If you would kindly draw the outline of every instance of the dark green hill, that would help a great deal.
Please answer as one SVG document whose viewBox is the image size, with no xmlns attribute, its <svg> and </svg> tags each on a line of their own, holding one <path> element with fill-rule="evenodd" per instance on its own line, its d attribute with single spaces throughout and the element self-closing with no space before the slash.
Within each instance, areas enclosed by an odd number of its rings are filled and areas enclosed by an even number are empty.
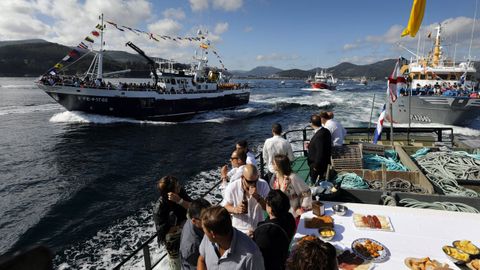
<svg viewBox="0 0 480 270">
<path fill-rule="evenodd" d="M 63 58 L 72 48 L 58 44 L 42 41 L 37 43 L 30 42 L 0 46 L 0 75 L 5 77 L 36 76 L 43 74 Z M 149 68 L 144 59 L 137 55 L 124 52 L 113 51 L 105 53 L 104 66 L 104 72 L 116 71 L 126 69 L 133 70 L 125 75 L 131 77 L 149 77 Z M 65 70 L 65 73 L 70 74 L 82 73 L 87 70 L 93 58 L 93 55 L 87 55 L 80 60 L 75 64 Z M 121 61 L 116 60 L 117 56 Z"/>
</svg>

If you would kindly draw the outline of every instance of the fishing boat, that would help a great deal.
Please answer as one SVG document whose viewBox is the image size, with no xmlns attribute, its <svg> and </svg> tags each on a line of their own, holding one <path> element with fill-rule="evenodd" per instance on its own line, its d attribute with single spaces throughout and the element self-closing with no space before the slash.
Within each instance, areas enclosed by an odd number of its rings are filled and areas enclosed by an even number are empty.
<svg viewBox="0 0 480 270">
<path fill-rule="evenodd" d="M 369 84 L 368 83 L 368 81 L 366 77 L 366 76 L 362 76 L 360 80 L 360 84 L 365 85 Z"/>
<path fill-rule="evenodd" d="M 409 62 L 404 64 L 400 70 L 401 75 L 407 78 L 407 89 L 399 91 L 398 100 L 392 104 L 393 121 L 400 123 L 435 123 L 447 125 L 456 125 L 460 126 L 467 125 L 480 115 L 480 101 L 478 94 L 479 89 L 475 87 L 474 76 L 476 72 L 473 62 L 469 60 L 458 63 L 453 59 L 449 59 L 443 54 L 441 45 L 442 37 L 442 25 L 438 25 L 433 50 L 426 57 L 421 57 L 415 54 Z"/>
<path fill-rule="evenodd" d="M 141 49 L 131 42 L 125 44 L 147 60 L 150 66 L 152 81 L 147 83 L 141 82 L 115 85 L 105 80 L 106 74 L 103 73 L 103 38 L 104 30 L 102 26 L 99 33 L 101 40 L 100 51 L 92 51 L 95 55 L 88 71 L 81 77 L 62 75 L 59 69 L 51 70 L 45 74 L 37 81 L 36 85 L 69 111 L 79 111 L 96 114 L 145 120 L 178 121 L 186 120 L 198 113 L 213 110 L 237 107 L 249 103 L 250 89 L 247 84 L 232 83 L 224 71 L 207 65 L 207 46 L 200 46 L 201 52 L 195 54 L 194 61 L 189 69 L 178 70 L 173 68 L 173 64 L 157 58 L 153 59 L 145 54 Z"/>
<path fill-rule="evenodd" d="M 311 90 L 334 90 L 336 89 L 337 79 L 335 79 L 331 73 L 328 73 L 323 70 L 319 72 L 317 71 L 313 79 L 309 81 L 309 82 L 311 86 Z"/>
</svg>

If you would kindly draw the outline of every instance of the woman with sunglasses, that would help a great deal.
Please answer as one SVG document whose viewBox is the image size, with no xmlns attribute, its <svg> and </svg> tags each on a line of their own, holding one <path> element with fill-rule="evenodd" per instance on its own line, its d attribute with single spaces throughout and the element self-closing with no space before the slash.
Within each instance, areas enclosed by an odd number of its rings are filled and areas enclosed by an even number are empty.
<svg viewBox="0 0 480 270">
<path fill-rule="evenodd" d="M 285 155 L 275 155 L 273 162 L 273 166 L 275 171 L 275 175 L 271 184 L 272 189 L 278 189 L 284 192 L 289 198 L 291 207 L 290 211 L 296 219 L 298 223 L 301 214 L 312 209 L 312 197 L 311 192 L 309 188 L 306 184 L 299 176 L 292 172 L 291 164 L 289 158 Z"/>
</svg>

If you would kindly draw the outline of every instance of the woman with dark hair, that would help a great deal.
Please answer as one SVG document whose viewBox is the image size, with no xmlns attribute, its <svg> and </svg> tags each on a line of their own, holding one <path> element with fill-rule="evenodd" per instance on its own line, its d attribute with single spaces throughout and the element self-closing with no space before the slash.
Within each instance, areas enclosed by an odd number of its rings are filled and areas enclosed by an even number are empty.
<svg viewBox="0 0 480 270">
<path fill-rule="evenodd" d="M 158 235 L 158 241 L 159 245 L 165 245 L 169 257 L 170 270 L 176 270 L 180 269 L 180 260 L 179 256 L 180 238 L 183 226 L 187 218 L 187 210 L 190 205 L 191 199 L 175 177 L 171 176 L 163 176 L 157 183 L 157 188 L 160 193 L 160 197 L 154 205 L 153 214 L 155 224 Z"/>
<path fill-rule="evenodd" d="M 299 242 L 294 246 L 290 256 L 287 260 L 286 269 L 291 270 L 338 270 L 335 247 L 329 243 L 325 242 L 314 236 L 305 236 L 299 240 Z"/>
<path fill-rule="evenodd" d="M 275 175 L 273 180 L 271 184 L 272 189 L 277 189 L 283 191 L 288 197 L 290 201 L 291 206 L 290 211 L 297 220 L 297 223 L 301 214 L 312 209 L 312 199 L 311 192 L 309 188 L 306 184 L 299 176 L 292 172 L 291 164 L 289 158 L 284 155 L 275 155 L 273 165 L 275 171 Z"/>
<path fill-rule="evenodd" d="M 291 213 L 289 213 L 290 205 L 288 197 L 281 190 L 271 190 L 266 198 L 266 210 L 269 216 L 265 221 L 259 223 L 253 234 L 253 239 L 261 250 L 264 260 L 265 269 L 277 270 L 281 270 L 285 269 L 285 262 L 288 256 L 288 252 L 289 246 L 295 232 L 295 221 Z"/>
</svg>

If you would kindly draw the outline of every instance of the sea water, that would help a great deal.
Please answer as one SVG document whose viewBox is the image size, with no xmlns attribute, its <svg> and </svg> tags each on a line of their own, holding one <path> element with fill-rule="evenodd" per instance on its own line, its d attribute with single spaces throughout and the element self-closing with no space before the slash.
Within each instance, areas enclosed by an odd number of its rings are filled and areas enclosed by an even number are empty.
<svg viewBox="0 0 480 270">
<path fill-rule="evenodd" d="M 177 123 L 142 121 L 67 111 L 34 85 L 35 78 L 0 78 L 0 236 L 0 254 L 22 249 L 37 243 L 45 244 L 54 252 L 56 268 L 93 269 L 112 268 L 155 232 L 151 211 L 152 204 L 158 197 L 155 187 L 156 180 L 168 174 L 178 177 L 193 197 L 198 196 L 219 181 L 219 168 L 226 163 L 237 140 L 246 139 L 254 152 L 259 153 L 264 140 L 271 136 L 271 123 L 280 122 L 285 130 L 302 128 L 308 125 L 310 115 L 325 110 L 333 110 L 337 120 L 347 127 L 367 126 L 370 119 L 373 95 L 376 95 L 372 122 L 375 122 L 385 98 L 385 82 L 374 82 L 366 86 L 346 83 L 338 87 L 337 91 L 313 92 L 301 91 L 307 85 L 302 81 L 287 81 L 283 84 L 276 80 L 246 80 L 253 88 L 249 104 L 235 109 L 223 110 L 200 114 L 187 122 Z M 480 118 L 469 127 L 454 127 L 454 132 L 476 138 L 480 136 Z M 164 254 L 154 242 L 151 256 L 158 258 Z M 142 258 L 138 257 L 129 268 L 139 268 L 143 266 Z M 218 191 L 206 197 L 213 202 L 219 201 Z M 127 79 L 115 79 L 124 82 L 132 81 Z"/>
</svg>

